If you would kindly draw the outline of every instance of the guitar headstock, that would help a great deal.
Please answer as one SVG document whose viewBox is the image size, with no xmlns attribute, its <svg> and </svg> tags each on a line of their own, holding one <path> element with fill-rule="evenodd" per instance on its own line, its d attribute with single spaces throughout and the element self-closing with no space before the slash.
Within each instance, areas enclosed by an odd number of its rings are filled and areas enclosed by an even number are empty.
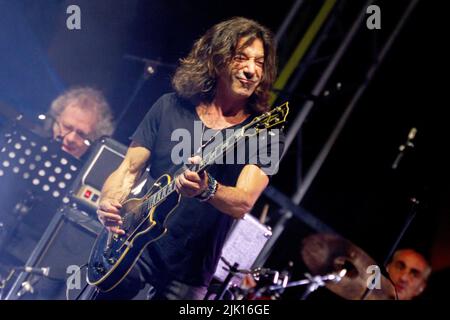
<svg viewBox="0 0 450 320">
<path fill-rule="evenodd" d="M 253 119 L 252 122 L 245 126 L 245 129 L 253 129 L 246 132 L 245 135 L 248 136 L 258 134 L 262 130 L 266 130 L 272 128 L 281 124 L 285 122 L 289 111 L 289 106 L 287 101 L 285 103 Z"/>
</svg>

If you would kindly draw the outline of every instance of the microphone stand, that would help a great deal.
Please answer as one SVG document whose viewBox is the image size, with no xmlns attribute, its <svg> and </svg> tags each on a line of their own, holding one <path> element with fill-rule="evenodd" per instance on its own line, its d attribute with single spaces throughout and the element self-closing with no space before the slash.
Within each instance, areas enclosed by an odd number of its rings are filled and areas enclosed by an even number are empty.
<svg viewBox="0 0 450 320">
<path fill-rule="evenodd" d="M 383 265 L 386 266 L 394 253 L 403 237 L 417 213 L 418 207 L 420 202 L 414 197 L 410 199 L 411 207 L 406 218 L 406 220 L 399 234 L 386 257 Z M 417 129 L 413 127 L 410 130 L 406 142 L 399 147 L 399 153 L 394 161 L 392 165 L 392 170 L 397 170 L 399 164 L 404 155 L 408 148 L 413 149 L 415 146 L 413 142 L 417 133 Z"/>
<path fill-rule="evenodd" d="M 383 265 L 386 266 L 389 262 L 400 242 L 416 215 L 418 210 L 418 207 L 420 203 L 416 198 L 411 198 L 410 201 L 411 203 L 411 207 L 409 211 L 404 225 L 400 232 L 400 233 L 397 238 L 386 257 Z"/>
<path fill-rule="evenodd" d="M 27 190 L 27 197 L 15 204 L 13 211 L 13 220 L 7 229 L 2 223 L 1 227 L 5 229 L 3 234 L 0 238 L 0 254 L 3 253 L 7 246 L 21 224 L 26 215 L 32 210 L 38 198 L 34 195 L 32 191 Z"/>
<path fill-rule="evenodd" d="M 256 292 L 256 297 L 260 296 L 262 291 L 266 290 L 271 291 L 276 291 L 283 290 L 287 288 L 292 287 L 307 285 L 307 287 L 300 300 L 305 300 L 311 293 L 315 291 L 319 288 L 325 286 L 326 282 L 330 282 L 330 281 L 335 283 L 340 282 L 347 272 L 347 269 L 343 269 L 338 273 L 332 273 L 321 276 L 320 275 L 314 276 L 308 273 L 304 274 L 307 279 L 304 279 L 288 283 L 284 281 L 281 285 L 272 285 L 268 287 L 264 287 Z"/>
<path fill-rule="evenodd" d="M 0 275 L 0 302 L 3 298 L 3 293 L 6 286 L 9 280 L 11 279 L 15 272 L 15 270 L 13 267 L 6 278 L 2 278 Z"/>
<path fill-rule="evenodd" d="M 397 249 L 400 242 L 403 238 L 406 232 L 417 213 L 420 202 L 414 197 L 410 199 L 411 207 L 406 218 L 406 220 L 397 237 L 384 260 L 383 266 L 386 267 L 394 253 Z M 412 143 L 417 133 L 417 128 L 411 128 L 405 143 L 399 146 L 399 152 L 391 167 L 393 170 L 397 170 L 400 162 L 408 148 L 412 149 L 416 146 Z M 370 292 L 371 290 L 367 288 L 361 298 L 361 300 L 365 300 Z"/>
<path fill-rule="evenodd" d="M 3 297 L 3 292 L 8 282 L 12 277 L 16 271 L 28 273 L 31 275 L 35 275 L 35 277 L 30 280 L 23 281 L 21 285 L 21 288 L 17 294 L 18 297 L 22 297 L 25 294 L 29 292 L 33 294 L 34 290 L 33 286 L 42 278 L 44 277 L 52 279 L 49 277 L 50 267 L 40 268 L 36 268 L 25 266 L 18 267 L 12 267 L 7 277 L 4 279 L 0 277 L 0 301 Z"/>
<path fill-rule="evenodd" d="M 239 264 L 238 263 L 234 263 L 233 265 L 229 262 L 223 257 L 221 257 L 221 259 L 228 267 L 228 274 L 224 280 L 214 298 L 214 300 L 223 300 L 225 294 L 229 286 L 232 279 L 237 273 L 241 272 L 238 268 Z M 208 300 L 208 299 L 210 295 L 208 293 L 204 298 L 204 300 Z"/>
<path fill-rule="evenodd" d="M 25 295 L 27 293 L 35 294 L 34 293 L 34 287 L 32 286 L 36 285 L 41 279 L 43 277 L 38 275 L 33 278 L 30 279 L 32 280 L 27 280 L 22 283 L 21 285 L 21 289 L 16 294 L 19 299 Z"/>
<path fill-rule="evenodd" d="M 155 73 L 155 69 L 149 64 L 146 63 L 144 69 L 139 78 L 132 93 L 128 99 L 128 100 L 125 106 L 118 117 L 116 121 L 117 124 L 119 124 L 126 114 L 134 101 L 137 95 L 144 85 L 147 80 Z"/>
<path fill-rule="evenodd" d="M 144 63 L 144 69 L 139 78 L 132 93 L 131 94 L 125 106 L 118 117 L 115 123 L 119 124 L 126 114 L 134 101 L 137 95 L 144 85 L 149 78 L 156 73 L 158 67 L 163 68 L 167 68 L 171 69 L 176 67 L 174 65 L 148 59 L 126 54 L 124 58 L 129 60 L 138 61 Z"/>
<path fill-rule="evenodd" d="M 239 264 L 237 263 L 235 263 L 231 266 L 230 267 L 229 272 L 227 276 L 219 289 L 219 291 L 217 295 L 215 296 L 214 300 L 223 300 L 223 298 L 229 286 L 231 281 L 234 276 L 238 271 L 238 268 Z"/>
</svg>

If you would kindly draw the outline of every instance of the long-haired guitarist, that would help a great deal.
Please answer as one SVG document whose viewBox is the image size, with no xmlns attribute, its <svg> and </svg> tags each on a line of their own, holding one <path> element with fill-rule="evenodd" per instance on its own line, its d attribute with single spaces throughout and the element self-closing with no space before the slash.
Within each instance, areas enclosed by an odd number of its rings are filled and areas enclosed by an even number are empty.
<svg viewBox="0 0 450 320">
<path fill-rule="evenodd" d="M 187 168 L 183 163 L 199 164 L 208 150 L 214 150 L 214 144 L 225 140 L 228 133 L 241 129 L 256 116 L 268 110 L 269 91 L 276 75 L 276 57 L 274 41 L 270 30 L 254 21 L 239 16 L 219 23 L 211 28 L 196 42 L 187 57 L 182 59 L 172 81 L 175 92 L 164 95 L 152 106 L 132 137 L 132 142 L 122 164 L 110 176 L 103 187 L 98 217 L 111 233 L 123 235 L 121 209 L 135 183 L 146 167 L 150 165 L 150 177 L 155 180 L 166 173 L 175 178 L 177 191 L 181 196 L 181 200 L 168 220 L 167 233 L 159 239 L 149 244 L 135 266 L 123 281 L 109 292 L 100 293 L 98 299 L 131 299 L 149 282 L 155 289 L 155 299 L 202 299 L 216 268 L 226 236 L 234 220 L 241 218 L 250 211 L 269 181 L 269 176 L 273 174 L 282 151 L 283 143 L 282 135 L 276 132 L 259 141 L 258 150 L 251 150 L 249 141 L 243 142 L 244 155 L 235 152 L 232 156 L 227 155 L 206 170 L 198 172 L 192 167 Z"/>
</svg>

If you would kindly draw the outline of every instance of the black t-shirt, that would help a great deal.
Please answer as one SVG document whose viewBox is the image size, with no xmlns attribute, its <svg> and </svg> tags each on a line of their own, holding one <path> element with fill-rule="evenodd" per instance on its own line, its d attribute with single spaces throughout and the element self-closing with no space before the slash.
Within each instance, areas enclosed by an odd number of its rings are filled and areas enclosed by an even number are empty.
<svg viewBox="0 0 450 320">
<path fill-rule="evenodd" d="M 158 272 L 162 272 L 170 279 L 174 279 L 192 285 L 207 285 L 211 279 L 221 255 L 221 251 L 227 234 L 233 222 L 233 218 L 221 212 L 208 203 L 201 202 L 194 198 L 186 198 L 182 197 L 180 203 L 168 220 L 168 233 L 148 246 L 153 266 Z M 134 141 L 150 150 L 150 180 L 148 186 L 161 175 L 166 174 L 175 175 L 183 169 L 183 163 L 198 150 L 202 143 L 208 142 L 203 154 L 206 154 L 227 137 L 227 135 L 247 124 L 254 118 L 251 116 L 239 124 L 225 130 L 212 131 L 205 127 L 198 116 L 194 105 L 187 101 L 178 97 L 174 92 L 162 96 L 151 108 L 131 138 Z M 249 149 L 247 140 L 242 144 L 238 144 L 247 147 L 245 154 L 235 151 L 232 157 L 222 158 L 222 163 L 215 164 L 209 167 L 207 171 L 222 185 L 235 186 L 240 173 L 244 166 L 249 163 L 253 163 L 265 171 L 269 176 L 273 171 L 273 163 L 269 165 L 267 158 L 274 156 L 269 152 L 265 152 L 262 156 L 254 153 L 254 149 Z M 280 156 L 282 151 L 283 141 L 282 134 L 278 135 L 268 136 L 271 142 L 274 136 L 279 136 L 277 143 Z M 228 164 L 229 159 L 234 159 L 233 164 Z M 208 135 L 214 138 L 208 139 Z M 267 144 L 265 148 L 271 145 Z"/>
</svg>

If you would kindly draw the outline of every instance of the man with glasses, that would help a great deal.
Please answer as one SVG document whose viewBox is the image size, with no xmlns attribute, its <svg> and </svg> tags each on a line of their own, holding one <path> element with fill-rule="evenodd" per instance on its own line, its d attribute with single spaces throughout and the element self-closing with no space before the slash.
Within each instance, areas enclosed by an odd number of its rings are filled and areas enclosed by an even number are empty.
<svg viewBox="0 0 450 320">
<path fill-rule="evenodd" d="M 101 92 L 88 87 L 71 89 L 65 92 L 53 101 L 49 112 L 54 121 L 52 128 L 53 138 L 61 142 L 62 149 L 72 155 L 76 158 L 80 158 L 84 155 L 92 141 L 97 139 L 104 135 L 111 135 L 113 131 L 112 114 L 109 106 Z"/>
<path fill-rule="evenodd" d="M 49 112 L 49 121 L 38 133 L 52 138 L 60 142 L 62 150 L 79 159 L 84 155 L 93 141 L 104 135 L 111 135 L 113 131 L 112 114 L 109 106 L 102 93 L 97 90 L 87 87 L 81 87 L 68 90 L 60 95 L 52 102 Z M 24 265 L 36 243 L 42 235 L 55 211 L 52 203 L 34 195 L 33 189 L 28 189 L 19 182 L 13 186 L 9 185 L 2 189 L 1 200 L 2 207 L 0 213 L 0 221 L 5 222 L 0 239 L 0 265 Z"/>
</svg>

